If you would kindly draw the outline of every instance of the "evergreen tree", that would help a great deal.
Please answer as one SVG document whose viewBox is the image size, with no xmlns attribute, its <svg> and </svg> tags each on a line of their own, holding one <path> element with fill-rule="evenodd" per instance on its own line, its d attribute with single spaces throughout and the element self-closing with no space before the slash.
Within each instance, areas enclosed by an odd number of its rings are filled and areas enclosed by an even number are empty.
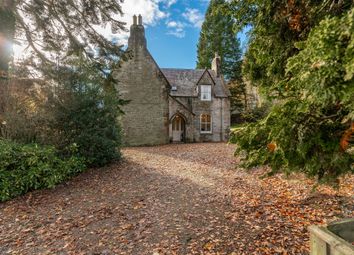
<svg viewBox="0 0 354 255">
<path fill-rule="evenodd" d="M 229 12 L 234 18 L 237 29 L 241 29 L 246 26 L 251 26 L 250 39 L 247 51 L 245 55 L 246 60 L 243 65 L 243 74 L 246 79 L 252 82 L 252 85 L 261 87 L 265 95 L 275 96 L 277 93 L 272 86 L 284 78 L 287 59 L 295 55 L 299 52 L 295 45 L 296 42 L 306 40 L 309 33 L 313 27 L 317 25 L 326 15 L 338 15 L 350 9 L 353 3 L 351 0 L 345 0 L 341 1 L 333 0 L 328 1 L 322 0 L 303 0 L 297 1 L 291 0 L 287 1 L 279 0 L 247 0 L 243 1 L 233 0 L 230 3 Z"/>
<path fill-rule="evenodd" d="M 72 54 L 83 52 L 87 58 L 95 63 L 97 70 L 104 72 L 103 68 L 109 62 L 115 63 L 121 54 L 121 48 L 116 45 L 112 40 L 106 38 L 98 32 L 97 26 L 110 26 L 113 33 L 124 29 L 124 24 L 117 19 L 122 13 L 120 4 L 121 0 L 94 0 L 90 1 L 82 0 L 73 1 L 59 0 L 54 1 L 42 0 L 10 1 L 6 0 L 1 2 L 0 8 L 0 33 L 5 33 L 6 41 L 12 42 L 14 23 L 16 27 L 16 32 L 15 36 L 17 40 L 31 49 L 31 55 L 27 64 L 30 64 L 32 69 L 35 68 L 51 78 L 55 78 L 58 63 L 64 63 L 66 58 Z M 5 54 L 1 60 L 1 64 L 0 68 L 6 72 L 8 68 L 9 54 Z M 5 50 L 1 42 L 0 47 L 1 53 Z"/>
<path fill-rule="evenodd" d="M 216 51 L 220 55 L 222 64 L 222 72 L 225 76 L 226 79 L 231 80 L 240 79 L 241 69 L 240 67 L 241 63 L 241 54 L 240 43 L 233 28 L 234 22 L 232 15 L 225 15 L 222 10 L 228 6 L 227 2 L 224 0 L 211 0 L 207 10 L 204 23 L 203 23 L 198 44 L 198 51 L 197 68 L 210 68 Z"/>
<path fill-rule="evenodd" d="M 354 134 L 353 81 L 353 10 L 349 12 L 353 5 L 352 1 L 266 1 L 251 0 L 247 1 L 233 1 L 233 11 L 240 25 L 251 24 L 253 28 L 243 74 L 276 102 L 266 117 L 256 123 L 239 130 L 231 139 L 238 144 L 238 150 L 247 152 L 246 166 L 270 164 L 274 173 L 281 170 L 285 172 L 300 171 L 310 176 L 316 176 L 323 181 L 332 181 L 341 175 L 353 171 L 353 149 L 350 145 Z"/>
<path fill-rule="evenodd" d="M 79 57 L 66 62 L 66 68 L 60 69 L 60 85 L 55 94 L 49 98 L 47 106 L 51 114 L 48 125 L 48 132 L 50 132 L 50 143 L 55 145 L 61 153 L 71 155 L 71 149 L 72 145 L 76 145 L 79 156 L 84 158 L 88 166 L 103 166 L 111 162 L 120 158 L 120 151 L 121 139 L 120 127 L 118 123 L 118 118 L 122 112 L 120 106 L 125 103 L 113 93 L 105 91 L 102 85 L 106 82 L 106 78 L 96 71 L 95 65 Z"/>
<path fill-rule="evenodd" d="M 114 93 L 107 93 L 106 89 L 114 89 L 115 80 L 109 70 L 113 70 L 122 56 L 121 46 L 99 33 L 99 28 L 107 26 L 115 33 L 125 29 L 124 24 L 117 19 L 122 14 L 121 5 L 122 0 L 69 0 L 22 0 L 14 1 L 0 1 L 0 54 L 5 51 L 1 35 L 9 42 L 17 41 L 27 47 L 25 58 L 19 65 L 18 70 L 24 70 L 26 75 L 32 72 L 47 84 L 56 85 L 55 91 L 52 91 L 53 86 L 47 86 L 51 90 L 43 96 L 43 101 L 48 100 L 48 108 L 35 110 L 34 115 L 41 120 L 45 118 L 44 128 L 39 131 L 40 142 L 53 144 L 63 153 L 72 153 L 68 149 L 74 144 L 78 145 L 80 155 L 86 158 L 90 165 L 103 165 L 119 157 L 120 133 L 116 118 L 121 114 L 120 107 L 123 103 Z M 1 70 L 7 72 L 11 55 L 11 50 L 0 60 Z M 3 21 L 10 22 L 10 26 L 4 25 Z M 17 118 L 20 113 L 15 113 Z M 53 125 L 48 125 L 51 120 Z"/>
<path fill-rule="evenodd" d="M 244 110 L 247 104 L 246 86 L 245 85 L 243 81 L 239 79 L 240 80 L 234 80 L 229 82 L 228 87 L 231 94 L 230 101 L 230 105 L 231 113 L 235 113 L 236 115 L 240 115 Z"/>
</svg>

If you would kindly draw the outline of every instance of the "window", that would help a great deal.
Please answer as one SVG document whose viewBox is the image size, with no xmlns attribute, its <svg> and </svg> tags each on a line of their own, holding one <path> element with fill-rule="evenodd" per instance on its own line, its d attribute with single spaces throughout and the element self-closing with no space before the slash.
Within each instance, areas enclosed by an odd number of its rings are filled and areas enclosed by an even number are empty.
<svg viewBox="0 0 354 255">
<path fill-rule="evenodd" d="M 211 116 L 207 114 L 202 114 L 200 117 L 200 132 L 203 133 L 211 133 L 212 131 L 212 125 Z"/>
<path fill-rule="evenodd" d="M 182 120 L 180 116 L 177 116 L 173 119 L 172 124 L 172 130 L 175 131 L 179 131 L 181 128 L 181 124 Z"/>
<path fill-rule="evenodd" d="M 209 85 L 201 85 L 201 100 L 204 101 L 211 101 L 211 86 Z"/>
</svg>

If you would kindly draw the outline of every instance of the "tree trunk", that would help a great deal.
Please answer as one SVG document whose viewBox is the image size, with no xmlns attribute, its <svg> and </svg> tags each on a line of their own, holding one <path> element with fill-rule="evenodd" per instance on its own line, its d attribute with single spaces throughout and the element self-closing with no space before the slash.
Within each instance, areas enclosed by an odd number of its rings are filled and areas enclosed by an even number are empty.
<svg viewBox="0 0 354 255">
<path fill-rule="evenodd" d="M 15 28 L 14 0 L 0 0 L 0 79 L 7 79 L 9 67 L 9 63 L 12 57 L 12 46 L 14 38 Z"/>
</svg>

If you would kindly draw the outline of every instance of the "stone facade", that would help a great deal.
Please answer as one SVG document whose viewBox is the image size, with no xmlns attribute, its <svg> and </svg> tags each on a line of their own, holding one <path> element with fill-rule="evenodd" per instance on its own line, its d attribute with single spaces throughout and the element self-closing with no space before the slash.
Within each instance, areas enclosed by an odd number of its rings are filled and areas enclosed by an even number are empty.
<svg viewBox="0 0 354 255">
<path fill-rule="evenodd" d="M 230 125 L 230 109 L 229 92 L 220 73 L 220 58 L 216 55 L 211 70 L 169 69 L 160 69 L 147 49 L 144 29 L 141 16 L 134 16 L 134 22 L 130 30 L 130 36 L 127 49 L 131 57 L 126 61 L 122 61 L 119 70 L 115 71 L 115 76 L 118 80 L 117 89 L 122 99 L 130 100 L 128 104 L 123 107 L 125 114 L 121 120 L 124 144 L 132 146 L 165 144 L 171 142 L 192 142 L 215 141 L 227 141 Z M 206 87 L 210 88 L 209 95 L 208 100 L 202 100 L 202 90 Z"/>
<path fill-rule="evenodd" d="M 139 24 L 133 24 L 131 28 L 131 34 L 128 45 L 128 50 L 133 54 L 132 58 L 127 61 L 122 61 L 121 66 L 115 74 L 119 82 L 117 89 L 121 97 L 129 102 L 123 109 L 125 113 L 122 117 L 122 121 L 124 144 L 133 146 L 142 145 L 147 145 L 164 144 L 169 142 L 169 106 L 168 101 L 169 85 L 167 81 L 161 73 L 159 68 L 150 54 L 146 47 L 146 42 L 143 25 L 139 21 Z"/>
</svg>

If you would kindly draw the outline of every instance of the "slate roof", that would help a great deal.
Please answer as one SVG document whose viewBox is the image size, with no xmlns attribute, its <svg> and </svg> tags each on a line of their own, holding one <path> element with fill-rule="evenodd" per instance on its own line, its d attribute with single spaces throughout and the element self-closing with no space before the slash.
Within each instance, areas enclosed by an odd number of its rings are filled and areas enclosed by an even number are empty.
<svg viewBox="0 0 354 255">
<path fill-rule="evenodd" d="M 182 96 L 197 97 L 198 95 L 196 87 L 198 82 L 206 71 L 206 69 L 183 69 L 165 68 L 161 68 L 162 72 L 167 79 L 171 86 L 172 87 L 177 87 L 176 91 L 171 90 L 171 96 Z M 230 93 L 221 77 L 216 77 L 215 72 L 209 69 L 208 71 L 212 77 L 215 83 L 214 89 L 213 89 L 215 97 L 226 97 L 230 96 Z"/>
</svg>

